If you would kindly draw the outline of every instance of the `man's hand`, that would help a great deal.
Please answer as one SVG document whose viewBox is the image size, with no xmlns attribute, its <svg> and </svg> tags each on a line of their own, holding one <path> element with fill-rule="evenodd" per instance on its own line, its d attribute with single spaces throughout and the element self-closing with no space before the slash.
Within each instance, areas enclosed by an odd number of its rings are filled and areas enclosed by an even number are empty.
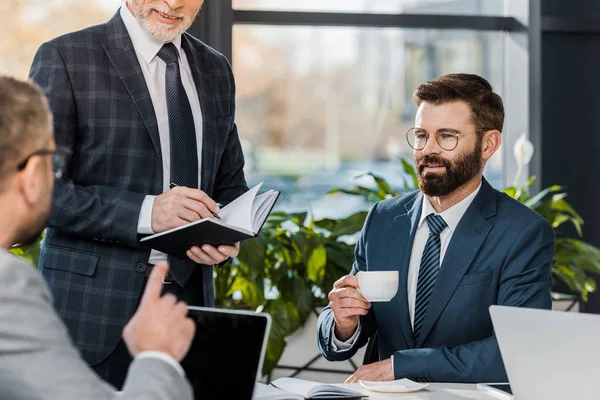
<svg viewBox="0 0 600 400">
<path fill-rule="evenodd" d="M 344 383 L 358 383 L 359 380 L 374 381 L 391 381 L 395 379 L 393 371 L 393 367 L 391 362 L 391 358 L 381 361 L 362 366 L 352 375 Z"/>
<path fill-rule="evenodd" d="M 139 308 L 125 327 L 123 333 L 124 341 L 133 357 L 144 351 L 156 351 L 165 353 L 170 355 L 179 362 L 183 359 L 189 350 L 195 333 L 195 323 L 187 315 L 187 305 L 183 302 L 178 302 L 175 296 L 171 294 L 167 294 L 161 297 L 161 293 L 163 285 L 162 281 L 164 276 L 168 271 L 168 263 L 160 262 L 154 268 L 148 280 Z"/>
<path fill-rule="evenodd" d="M 217 214 L 221 211 L 216 202 L 201 190 L 184 187 L 175 187 L 155 198 L 152 210 L 151 224 L 152 230 L 156 233 L 160 233 L 179 226 L 205 218 L 215 218 L 211 212 Z"/>
<path fill-rule="evenodd" d="M 358 325 L 360 315 L 366 315 L 371 305 L 369 301 L 363 297 L 361 293 L 357 290 L 358 286 L 358 277 L 351 275 L 346 275 L 334 283 L 333 289 L 329 293 L 328 298 L 330 302 L 329 304 L 333 312 L 335 321 L 335 334 L 336 338 L 342 341 L 347 341 L 354 333 Z"/>
<path fill-rule="evenodd" d="M 217 248 L 209 245 L 204 245 L 200 248 L 195 246 L 186 252 L 187 256 L 193 261 L 199 264 L 212 265 L 219 264 L 229 258 L 234 258 L 238 256 L 240 243 L 239 242 L 232 246 L 222 245 Z"/>
</svg>

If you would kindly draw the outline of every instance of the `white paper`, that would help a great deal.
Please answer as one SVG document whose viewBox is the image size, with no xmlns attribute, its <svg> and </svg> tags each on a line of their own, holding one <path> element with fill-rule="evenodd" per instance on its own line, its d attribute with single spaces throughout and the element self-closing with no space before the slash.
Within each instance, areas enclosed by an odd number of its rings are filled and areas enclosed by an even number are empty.
<svg viewBox="0 0 600 400">
<path fill-rule="evenodd" d="M 219 215 L 222 222 L 228 225 L 239 227 L 250 232 L 253 232 L 252 216 L 252 209 L 254 200 L 259 190 L 263 183 L 262 182 L 257 185 L 245 193 L 234 200 L 222 209 Z"/>
<path fill-rule="evenodd" d="M 256 383 L 252 399 L 255 400 L 301 400 L 305 399 L 302 396 L 293 394 L 277 388 L 270 385 L 266 385 L 261 383 Z"/>
</svg>

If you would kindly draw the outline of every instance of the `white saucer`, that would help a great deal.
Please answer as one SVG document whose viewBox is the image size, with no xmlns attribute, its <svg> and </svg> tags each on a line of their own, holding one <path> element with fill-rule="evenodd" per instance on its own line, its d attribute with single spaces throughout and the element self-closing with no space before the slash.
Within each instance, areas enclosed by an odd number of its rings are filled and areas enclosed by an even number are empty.
<svg viewBox="0 0 600 400">
<path fill-rule="evenodd" d="M 359 384 L 364 388 L 371 391 L 389 393 L 404 393 L 415 392 L 421 390 L 425 388 L 430 384 L 426 383 L 418 383 L 406 378 L 401 380 L 376 382 L 359 380 Z"/>
</svg>

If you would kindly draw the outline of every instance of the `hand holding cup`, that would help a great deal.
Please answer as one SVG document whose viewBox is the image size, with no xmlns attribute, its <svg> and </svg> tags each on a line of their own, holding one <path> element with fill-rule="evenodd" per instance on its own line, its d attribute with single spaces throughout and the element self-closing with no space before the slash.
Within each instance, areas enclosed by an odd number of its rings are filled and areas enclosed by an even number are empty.
<svg viewBox="0 0 600 400">
<path fill-rule="evenodd" d="M 335 323 L 335 335 L 340 340 L 345 341 L 351 337 L 357 328 L 360 316 L 366 315 L 371 305 L 369 301 L 364 297 L 358 289 L 358 278 L 353 275 L 346 275 L 334 283 L 334 285 L 328 296 L 330 303 L 329 303 L 334 315 Z"/>
</svg>

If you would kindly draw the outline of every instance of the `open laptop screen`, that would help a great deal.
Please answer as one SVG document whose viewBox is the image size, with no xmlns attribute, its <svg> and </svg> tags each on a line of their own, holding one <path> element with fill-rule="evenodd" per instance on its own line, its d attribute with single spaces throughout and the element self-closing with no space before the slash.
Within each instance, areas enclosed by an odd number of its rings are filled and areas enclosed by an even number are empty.
<svg viewBox="0 0 600 400">
<path fill-rule="evenodd" d="M 270 324 L 270 315 L 240 311 L 195 307 L 189 307 L 189 316 L 196 321 L 196 334 L 189 352 L 182 364 L 187 376 L 191 383 L 194 390 L 195 399 L 214 399 L 229 398 L 239 400 L 251 400 L 254 386 L 261 371 Z"/>
</svg>

